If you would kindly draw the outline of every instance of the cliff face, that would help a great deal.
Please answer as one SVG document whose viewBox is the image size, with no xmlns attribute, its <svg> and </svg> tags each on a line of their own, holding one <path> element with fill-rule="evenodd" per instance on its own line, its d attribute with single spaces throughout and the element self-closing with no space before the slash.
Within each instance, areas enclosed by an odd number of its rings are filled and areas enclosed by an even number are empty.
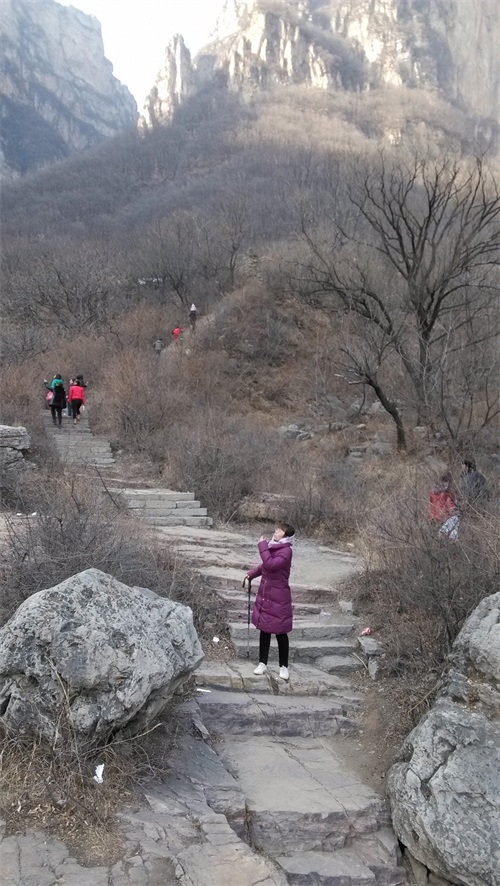
<svg viewBox="0 0 500 886">
<path fill-rule="evenodd" d="M 152 125 L 164 116 L 169 117 L 179 100 L 212 82 L 224 78 L 228 88 L 237 90 L 264 89 L 277 84 L 304 84 L 308 86 L 358 91 L 404 86 L 434 91 L 476 119 L 488 119 L 496 126 L 500 120 L 500 6 L 497 0 L 226 0 L 209 44 L 192 61 L 179 36 L 167 51 L 165 67 L 159 73 L 155 88 L 161 95 L 175 95 L 175 101 L 156 103 L 151 114 L 152 92 L 145 109 L 146 122 Z M 182 44 L 183 63 L 175 66 L 175 88 L 173 87 L 171 57 L 179 56 Z"/>
<path fill-rule="evenodd" d="M 84 148 L 137 122 L 137 110 L 135 100 L 126 88 L 113 76 L 111 63 L 105 58 L 99 21 L 72 7 L 64 7 L 52 0 L 2 0 L 0 31 L 1 66 L 0 73 L 0 109 L 2 121 L 1 148 L 4 174 L 21 172 L 66 155 L 71 151 Z"/>
</svg>

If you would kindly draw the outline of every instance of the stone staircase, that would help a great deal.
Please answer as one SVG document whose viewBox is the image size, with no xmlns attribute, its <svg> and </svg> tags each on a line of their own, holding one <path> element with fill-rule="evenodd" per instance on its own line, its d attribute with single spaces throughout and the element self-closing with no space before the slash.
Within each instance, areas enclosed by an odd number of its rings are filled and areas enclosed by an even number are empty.
<svg viewBox="0 0 500 886">
<path fill-rule="evenodd" d="M 43 415 L 47 431 L 53 438 L 55 449 L 62 463 L 66 465 L 79 466 L 90 466 L 107 470 L 114 467 L 115 462 L 110 445 L 107 439 L 93 435 L 90 429 L 86 411 L 82 414 L 79 422 L 75 426 L 72 419 L 63 415 L 61 430 L 53 425 L 50 411 L 46 410 Z"/>
<path fill-rule="evenodd" d="M 213 519 L 207 516 L 207 509 L 200 506 L 200 502 L 195 500 L 194 493 L 182 492 L 159 488 L 129 488 L 109 488 L 111 493 L 122 497 L 132 515 L 153 527 L 175 527 L 180 526 L 204 528 L 212 527 Z"/>
<path fill-rule="evenodd" d="M 273 637 L 267 672 L 261 677 L 252 673 L 258 657 L 257 630 L 247 627 L 247 593 L 240 587 L 244 573 L 256 560 L 256 541 L 239 532 L 158 529 L 198 570 L 207 585 L 218 591 L 230 612 L 229 630 L 236 657 L 228 661 L 204 661 L 195 674 L 197 727 L 233 780 L 233 791 L 244 797 L 245 815 L 241 820 L 241 798 L 235 806 L 217 796 L 214 811 L 223 813 L 239 839 L 276 866 L 277 874 L 269 882 L 314 886 L 400 886 L 406 882 L 398 844 L 391 828 L 387 802 L 352 768 L 353 744 L 362 752 L 358 734 L 363 698 L 362 683 L 352 684 L 352 674 L 364 666 L 358 638 L 359 626 L 355 617 L 344 613 L 338 606 L 339 581 L 359 566 L 356 560 L 345 553 L 321 548 L 322 569 L 317 566 L 318 548 L 300 540 L 296 544 L 291 581 L 294 604 L 294 629 L 290 636 L 290 681 L 279 679 L 276 643 Z M 212 806 L 213 792 L 209 790 L 208 804 Z M 167 782 L 163 790 L 172 791 Z"/>
<path fill-rule="evenodd" d="M 107 491 L 112 495 L 122 499 L 132 516 L 153 527 L 175 527 L 182 526 L 210 528 L 214 522 L 195 499 L 194 493 L 182 492 L 160 488 L 136 488 L 132 485 L 124 487 L 114 469 L 116 465 L 108 439 L 94 435 L 91 431 L 86 411 L 75 426 L 73 419 L 64 416 L 61 429 L 53 424 L 50 411 L 46 410 L 43 415 L 47 431 L 52 437 L 57 454 L 63 464 L 79 467 L 92 467 L 105 470 L 110 484 Z"/>
<path fill-rule="evenodd" d="M 363 697 L 353 692 L 347 681 L 323 672 L 313 666 L 293 664 L 289 684 L 278 679 L 276 667 L 263 677 L 253 676 L 253 663 L 239 661 L 205 662 L 195 675 L 201 721 L 215 741 L 214 750 L 245 796 L 246 814 L 245 829 L 238 834 L 253 850 L 274 861 L 285 877 L 284 882 L 301 886 L 401 886 L 405 881 L 398 844 L 390 825 L 388 808 L 383 798 L 363 782 L 346 757 L 346 742 L 357 742 L 358 720 Z"/>
</svg>

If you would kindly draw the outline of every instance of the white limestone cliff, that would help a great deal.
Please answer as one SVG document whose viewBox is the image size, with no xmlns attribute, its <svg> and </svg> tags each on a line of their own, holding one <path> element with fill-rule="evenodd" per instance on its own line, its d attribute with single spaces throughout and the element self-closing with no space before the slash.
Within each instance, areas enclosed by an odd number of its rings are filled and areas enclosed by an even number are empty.
<svg viewBox="0 0 500 886">
<path fill-rule="evenodd" d="M 182 36 L 175 35 L 165 50 L 165 57 L 163 66 L 158 75 L 154 85 L 146 100 L 140 125 L 153 126 L 163 119 L 169 119 L 175 110 L 192 91 L 194 70 L 192 65 L 190 52 L 186 47 Z"/>
<path fill-rule="evenodd" d="M 71 7 L 62 6 L 53 0 L 2 0 L 2 14 L 0 18 L 0 42 L 2 58 L 0 89 L 2 119 L 2 146 L 6 165 L 20 172 L 78 149 L 82 149 L 137 122 L 137 108 L 133 96 L 113 75 L 112 63 L 105 59 L 100 25 L 97 19 Z M 27 131 L 30 144 L 25 145 Z"/>
<path fill-rule="evenodd" d="M 490 121 L 495 128 L 500 122 L 500 4 L 495 0 L 361 0 L 225 0 L 209 43 L 191 62 L 180 36 L 170 52 L 178 53 L 182 41 L 184 63 L 176 64 L 174 74 L 168 51 L 156 85 L 162 95 L 174 97 L 155 105 L 162 112 L 151 115 L 147 121 L 153 126 L 164 116 L 168 118 L 179 103 L 212 80 L 225 78 L 228 88 L 240 91 L 290 84 L 358 91 L 404 86 L 427 90 L 454 104 L 473 119 Z"/>
</svg>

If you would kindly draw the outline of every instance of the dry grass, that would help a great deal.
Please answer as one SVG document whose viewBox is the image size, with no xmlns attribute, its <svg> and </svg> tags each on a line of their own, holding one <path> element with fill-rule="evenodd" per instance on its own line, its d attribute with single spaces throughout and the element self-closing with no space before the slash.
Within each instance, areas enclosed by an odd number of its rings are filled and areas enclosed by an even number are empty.
<svg viewBox="0 0 500 886">
<path fill-rule="evenodd" d="M 180 722 L 176 713 L 176 702 L 172 701 L 160 720 L 145 733 L 126 740 L 115 739 L 112 743 L 89 747 L 77 746 L 72 741 L 60 742 L 54 746 L 40 739 L 29 739 L 20 735 L 7 734 L 3 737 L 0 755 L 0 808 L 6 819 L 8 834 L 22 833 L 27 829 L 39 828 L 55 835 L 65 843 L 76 858 L 85 865 L 113 864 L 122 856 L 124 847 L 123 834 L 118 823 L 117 812 L 133 800 L 137 801 L 137 786 L 160 779 L 168 768 L 169 753 L 179 737 Z M 94 781 L 95 766 L 104 763 L 103 784 Z"/>
</svg>

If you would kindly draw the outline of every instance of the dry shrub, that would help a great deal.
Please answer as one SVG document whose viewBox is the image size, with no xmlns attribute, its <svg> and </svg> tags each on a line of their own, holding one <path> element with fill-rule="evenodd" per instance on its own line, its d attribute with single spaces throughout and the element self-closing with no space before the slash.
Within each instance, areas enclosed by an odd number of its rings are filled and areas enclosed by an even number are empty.
<svg viewBox="0 0 500 886">
<path fill-rule="evenodd" d="M 101 484 L 89 482 L 91 475 L 80 478 L 61 477 L 55 483 L 51 474 L 44 476 L 39 471 L 36 478 L 27 477 L 21 491 L 20 505 L 25 513 L 36 512 L 36 517 L 8 518 L 8 540 L 4 568 L 0 577 L 0 624 L 4 623 L 25 599 L 40 590 L 51 587 L 88 568 L 96 568 L 131 586 L 145 587 L 191 607 L 195 626 L 202 638 L 214 627 L 225 636 L 225 622 L 223 606 L 215 592 L 202 588 L 200 579 L 164 544 L 161 549 L 156 539 L 143 533 L 137 519 L 127 515 L 116 497 L 111 498 Z"/>
<path fill-rule="evenodd" d="M 0 754 L 0 809 L 6 820 L 9 833 L 22 833 L 29 829 L 41 829 L 55 834 L 70 848 L 74 856 L 86 865 L 113 864 L 124 854 L 123 834 L 116 817 L 119 810 L 134 799 L 137 784 L 160 779 L 168 767 L 169 754 L 183 727 L 175 699 L 162 713 L 162 719 L 151 725 L 147 732 L 132 738 L 79 744 L 71 740 L 71 717 L 69 709 L 61 708 L 59 724 L 61 728 L 58 741 L 53 743 L 40 737 L 34 738 L 11 732 L 3 733 Z M 98 785 L 93 778 L 97 764 L 104 764 L 103 783 Z"/>
<path fill-rule="evenodd" d="M 213 517 L 226 522 L 233 517 L 242 498 L 261 488 L 266 472 L 271 466 L 279 448 L 279 441 L 276 435 L 252 426 L 250 422 L 221 414 L 218 410 L 209 409 L 192 415 L 190 425 L 178 426 L 169 453 L 169 473 L 177 488 L 194 490 Z"/>
<path fill-rule="evenodd" d="M 288 497 L 287 514 L 293 525 L 303 533 L 318 534 L 328 540 L 351 537 L 363 523 L 367 506 L 364 480 L 355 467 L 342 458 L 322 454 L 317 457 L 300 442 L 288 441 L 281 444 L 279 459 L 268 476 L 268 490 L 280 491 Z"/>
<path fill-rule="evenodd" d="M 253 374 L 267 367 L 281 366 L 287 362 L 299 340 L 296 321 L 291 309 L 270 300 L 268 292 L 259 284 L 253 283 L 243 288 L 240 292 L 221 302 L 217 311 L 215 321 L 199 332 L 200 341 L 205 349 L 215 348 L 224 350 L 229 356 L 248 363 L 247 370 Z"/>
<path fill-rule="evenodd" d="M 4 366 L 0 375 L 0 423 L 12 426 L 24 426 L 29 427 L 33 424 L 34 416 L 38 417 L 37 426 L 41 428 L 43 410 L 45 406 L 45 398 L 46 390 L 43 385 L 43 375 L 41 376 L 36 366 L 19 365 Z"/>
<path fill-rule="evenodd" d="M 458 539 L 452 542 L 427 521 L 428 500 L 415 485 L 409 483 L 371 512 L 367 535 L 372 560 L 365 574 L 354 582 L 358 609 L 368 616 L 372 629 L 381 637 L 386 655 L 386 674 L 395 681 L 393 690 L 402 722 L 409 728 L 416 722 L 433 699 L 453 643 L 465 620 L 483 598 L 497 592 L 500 575 L 500 560 L 497 542 L 499 525 L 498 516 L 492 511 L 467 513 L 462 516 Z"/>
</svg>

